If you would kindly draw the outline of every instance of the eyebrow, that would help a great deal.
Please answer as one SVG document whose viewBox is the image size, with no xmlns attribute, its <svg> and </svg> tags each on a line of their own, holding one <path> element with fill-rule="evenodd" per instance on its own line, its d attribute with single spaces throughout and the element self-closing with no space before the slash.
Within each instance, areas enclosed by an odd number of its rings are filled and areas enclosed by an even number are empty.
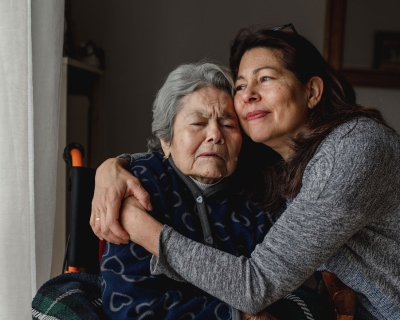
<svg viewBox="0 0 400 320">
<path fill-rule="evenodd" d="M 254 69 L 252 73 L 253 73 L 253 75 L 257 74 L 258 72 L 262 70 L 267 69 L 278 70 L 274 67 L 270 66 L 264 66 L 262 67 L 261 67 Z M 238 77 L 237 75 L 236 81 L 239 80 L 244 79 L 244 76 L 240 75 Z"/>
<path fill-rule="evenodd" d="M 210 114 L 209 112 L 205 112 L 195 111 L 188 114 L 189 118 L 191 116 L 198 116 L 202 117 L 207 118 L 211 115 Z M 233 114 L 226 112 L 222 112 L 218 117 L 218 119 L 234 119 L 236 118 Z"/>
</svg>

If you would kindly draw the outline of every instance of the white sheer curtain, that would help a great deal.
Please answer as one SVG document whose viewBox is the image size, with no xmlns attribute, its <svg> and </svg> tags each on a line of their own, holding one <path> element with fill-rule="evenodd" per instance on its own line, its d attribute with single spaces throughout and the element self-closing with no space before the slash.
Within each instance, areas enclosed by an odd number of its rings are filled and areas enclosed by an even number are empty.
<svg viewBox="0 0 400 320">
<path fill-rule="evenodd" d="M 55 205 L 56 164 L 60 84 L 63 34 L 64 0 L 0 0 L 0 192 L 0 319 L 31 319 L 31 301 L 39 286 L 49 279 L 50 274 Z"/>
</svg>

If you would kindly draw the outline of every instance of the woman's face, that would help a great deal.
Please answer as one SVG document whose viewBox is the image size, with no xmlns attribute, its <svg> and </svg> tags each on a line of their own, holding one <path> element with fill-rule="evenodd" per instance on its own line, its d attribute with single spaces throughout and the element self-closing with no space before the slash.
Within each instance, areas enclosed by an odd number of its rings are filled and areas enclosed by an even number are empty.
<svg viewBox="0 0 400 320">
<path fill-rule="evenodd" d="M 169 145 L 165 141 L 161 140 L 163 150 L 166 155 L 171 155 L 177 167 L 184 173 L 203 183 L 215 183 L 223 177 L 229 176 L 236 168 L 238 156 L 242 142 L 242 138 L 237 117 L 233 105 L 233 101 L 230 95 L 224 91 L 210 87 L 206 87 L 196 91 L 184 97 L 181 101 L 182 107 L 176 116 L 173 126 L 174 133 L 172 141 Z"/>
<path fill-rule="evenodd" d="M 310 93 L 307 85 L 300 84 L 293 73 L 283 67 L 280 58 L 278 51 L 264 48 L 255 48 L 245 52 L 241 60 L 235 85 L 236 91 L 234 99 L 235 108 L 241 124 L 245 132 L 250 136 L 253 141 L 263 143 L 269 146 L 279 153 L 285 159 L 290 155 L 291 151 L 288 145 L 288 137 L 296 135 L 301 127 L 305 123 L 309 109 L 314 107 L 314 103 L 310 103 Z"/>
</svg>

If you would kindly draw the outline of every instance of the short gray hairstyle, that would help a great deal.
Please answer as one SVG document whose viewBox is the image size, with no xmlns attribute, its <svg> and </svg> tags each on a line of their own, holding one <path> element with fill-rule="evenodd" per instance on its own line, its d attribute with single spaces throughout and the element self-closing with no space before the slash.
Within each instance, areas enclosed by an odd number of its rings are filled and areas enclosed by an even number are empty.
<svg viewBox="0 0 400 320">
<path fill-rule="evenodd" d="M 156 151 L 163 152 L 160 140 L 161 139 L 168 143 L 172 142 L 173 134 L 173 124 L 176 116 L 183 106 L 181 103 L 182 98 L 202 88 L 208 87 L 212 87 L 226 91 L 229 95 L 233 96 L 234 86 L 233 76 L 228 68 L 215 62 L 201 61 L 197 63 L 184 64 L 179 66 L 169 74 L 164 84 L 158 92 L 154 102 L 152 110 L 153 114 L 152 129 L 152 135 L 148 140 L 148 147 L 149 151 Z"/>
</svg>

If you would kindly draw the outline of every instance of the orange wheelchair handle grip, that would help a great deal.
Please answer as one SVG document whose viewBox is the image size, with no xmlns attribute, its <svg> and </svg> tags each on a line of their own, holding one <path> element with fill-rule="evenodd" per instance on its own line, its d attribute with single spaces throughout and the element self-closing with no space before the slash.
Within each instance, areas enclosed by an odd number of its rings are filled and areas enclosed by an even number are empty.
<svg viewBox="0 0 400 320">
<path fill-rule="evenodd" d="M 76 267 L 70 266 L 68 266 L 68 268 L 66 272 L 67 273 L 75 273 L 80 272 L 80 269 Z"/>
<path fill-rule="evenodd" d="M 75 148 L 70 150 L 70 153 L 72 161 L 72 166 L 75 167 L 82 167 L 83 165 L 83 157 L 81 151 L 77 148 Z"/>
<path fill-rule="evenodd" d="M 63 158 L 66 163 L 70 166 L 78 167 L 82 167 L 83 165 L 83 159 L 85 155 L 84 149 L 83 146 L 78 143 L 70 143 L 64 150 L 63 154 Z"/>
</svg>

